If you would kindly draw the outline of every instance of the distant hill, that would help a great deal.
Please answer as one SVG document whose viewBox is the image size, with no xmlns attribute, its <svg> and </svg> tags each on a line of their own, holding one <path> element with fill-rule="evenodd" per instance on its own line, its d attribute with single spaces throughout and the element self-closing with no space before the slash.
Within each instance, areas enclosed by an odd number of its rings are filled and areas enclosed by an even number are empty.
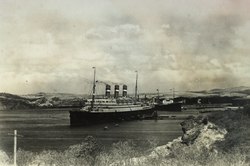
<svg viewBox="0 0 250 166">
<path fill-rule="evenodd" d="M 36 94 L 20 95 L 15 95 L 7 93 L 0 93 L 0 110 L 10 110 L 25 109 L 44 108 L 53 107 L 57 108 L 64 107 L 81 107 L 83 104 L 83 99 L 86 97 L 83 95 L 68 94 L 62 93 L 45 93 L 41 92 Z"/>
<path fill-rule="evenodd" d="M 227 88 L 219 89 L 213 89 L 208 91 L 208 93 L 210 93 L 217 94 L 225 96 L 234 96 L 245 97 L 249 95 L 250 95 L 250 87 L 242 86 L 238 87 Z"/>
<path fill-rule="evenodd" d="M 30 100 L 20 96 L 7 93 L 0 93 L 0 110 L 7 110 L 20 109 L 24 109 L 35 108 L 36 107 Z"/>
<path fill-rule="evenodd" d="M 249 95 L 250 95 L 250 87 L 242 86 L 238 87 L 226 88 L 218 88 L 209 90 L 195 91 L 189 91 L 183 94 L 185 97 L 185 95 L 194 96 L 194 97 L 197 96 L 213 96 L 211 95 L 218 96 L 232 96 L 245 97 Z"/>
<path fill-rule="evenodd" d="M 42 98 L 40 97 L 50 98 L 57 97 L 61 99 L 66 99 L 81 98 L 85 98 L 88 96 L 86 95 L 75 94 L 67 93 L 52 93 L 38 92 L 40 93 L 31 94 L 21 95 L 22 97 L 29 98 Z"/>
<path fill-rule="evenodd" d="M 8 93 L 0 93 L 0 110 L 10 110 L 23 109 L 46 108 L 54 108 L 77 107 L 82 107 L 86 98 L 89 98 L 89 95 L 84 95 L 64 93 L 49 93 L 39 92 L 41 93 L 22 95 L 16 95 Z M 229 97 L 250 98 L 250 87 L 240 86 L 241 87 L 225 88 L 218 88 L 209 90 L 197 91 L 176 92 L 175 95 L 177 97 L 194 98 L 201 97 L 210 97 L 215 96 L 220 97 L 218 96 Z M 154 97 L 158 94 L 153 94 L 147 93 L 149 94 L 144 94 L 140 97 L 148 96 L 146 97 Z M 162 97 L 171 98 L 173 94 L 161 94 Z"/>
</svg>

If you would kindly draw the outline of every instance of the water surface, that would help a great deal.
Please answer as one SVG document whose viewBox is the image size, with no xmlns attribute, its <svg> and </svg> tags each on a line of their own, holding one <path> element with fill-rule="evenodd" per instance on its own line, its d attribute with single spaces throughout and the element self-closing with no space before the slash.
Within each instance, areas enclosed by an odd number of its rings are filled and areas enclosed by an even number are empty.
<svg viewBox="0 0 250 166">
<path fill-rule="evenodd" d="M 89 135 L 94 136 L 100 142 L 105 145 L 110 146 L 112 143 L 120 141 L 131 140 L 138 142 L 142 142 L 148 139 L 156 139 L 160 144 L 164 144 L 176 138 L 182 134 L 181 128 L 179 124 L 182 120 L 169 119 L 161 120 L 142 120 L 126 122 L 121 122 L 118 127 L 111 123 L 91 126 L 79 127 L 70 127 L 69 118 L 69 114 L 67 110 L 22 110 L 14 111 L 10 111 L 0 111 L 0 149 L 10 153 L 13 151 L 13 130 L 16 129 L 21 137 L 18 137 L 18 148 L 35 152 L 45 150 L 65 150 L 71 145 L 81 143 L 84 138 Z M 109 130 L 104 130 L 104 126 L 108 126 Z"/>
</svg>

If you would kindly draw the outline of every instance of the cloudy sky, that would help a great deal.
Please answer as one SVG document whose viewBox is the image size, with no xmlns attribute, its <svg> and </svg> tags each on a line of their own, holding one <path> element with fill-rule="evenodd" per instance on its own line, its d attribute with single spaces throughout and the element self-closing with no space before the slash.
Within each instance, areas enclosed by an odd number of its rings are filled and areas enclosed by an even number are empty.
<svg viewBox="0 0 250 166">
<path fill-rule="evenodd" d="M 250 32 L 250 17 L 249 13 L 250 1 L 246 0 L 156 0 L 76 0 L 0 0 L 0 92 L 5 92 L 21 94 L 44 92 L 88 93 L 91 87 L 90 82 L 93 76 L 93 65 L 97 68 L 97 80 L 128 84 L 131 93 L 134 86 L 136 69 L 139 74 L 139 92 L 155 92 L 157 88 L 166 92 L 173 87 L 178 90 L 196 90 L 238 86 L 250 86 Z"/>
</svg>

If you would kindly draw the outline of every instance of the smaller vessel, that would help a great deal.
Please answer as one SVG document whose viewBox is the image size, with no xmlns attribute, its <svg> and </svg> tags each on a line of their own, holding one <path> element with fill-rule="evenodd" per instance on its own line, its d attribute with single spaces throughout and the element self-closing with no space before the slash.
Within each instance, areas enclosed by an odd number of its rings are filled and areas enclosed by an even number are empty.
<svg viewBox="0 0 250 166">
<path fill-rule="evenodd" d="M 173 91 L 173 99 L 166 98 L 164 97 L 160 97 L 159 92 L 159 91 L 157 88 L 158 95 L 155 99 L 154 97 L 154 110 L 159 111 L 169 111 L 178 112 L 182 110 L 182 104 L 178 102 L 174 102 L 174 88 Z"/>
<path fill-rule="evenodd" d="M 182 110 L 182 108 L 181 110 L 182 104 L 178 102 L 174 102 L 172 99 L 160 98 L 159 98 L 157 102 L 154 105 L 154 109 L 158 111 L 169 111 L 178 112 Z"/>
<path fill-rule="evenodd" d="M 99 99 L 95 97 L 95 92 L 96 82 L 95 78 L 96 70 L 94 67 L 94 76 L 93 87 L 92 98 L 87 100 L 84 107 L 79 110 L 74 110 L 70 111 L 70 126 L 80 126 L 96 124 L 109 122 L 113 122 L 117 123 L 118 121 L 127 120 L 132 120 L 141 119 L 145 116 L 153 116 L 154 111 L 151 106 L 140 103 L 136 101 L 137 97 L 133 98 L 127 97 L 127 86 L 123 84 L 123 94 L 121 98 L 119 95 L 119 85 L 114 85 L 114 98 L 110 97 L 111 86 L 107 84 L 106 89 L 105 98 Z M 136 77 L 135 96 L 137 96 L 137 82 L 138 76 L 136 71 Z"/>
</svg>

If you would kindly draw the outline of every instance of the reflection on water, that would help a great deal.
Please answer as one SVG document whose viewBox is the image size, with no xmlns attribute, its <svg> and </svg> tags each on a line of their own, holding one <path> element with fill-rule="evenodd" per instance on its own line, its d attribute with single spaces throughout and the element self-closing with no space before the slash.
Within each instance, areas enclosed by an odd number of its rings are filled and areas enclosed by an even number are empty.
<svg viewBox="0 0 250 166">
<path fill-rule="evenodd" d="M 24 137 L 18 137 L 18 148 L 33 151 L 40 151 L 46 149 L 63 150 L 67 148 L 71 145 L 81 143 L 84 137 L 91 135 L 97 138 L 97 140 L 103 144 L 108 146 L 114 142 L 126 140 L 130 139 L 138 142 L 142 142 L 148 139 L 156 139 L 160 144 L 164 144 L 181 135 L 180 120 L 145 120 L 139 121 L 121 122 L 118 126 L 112 123 L 83 127 L 75 127 L 73 128 L 69 126 L 69 115 L 68 111 L 56 111 L 40 110 L 36 111 L 26 110 L 24 111 L 0 111 L 0 149 L 9 152 L 11 152 L 13 148 L 13 136 L 9 135 L 12 134 L 14 129 L 17 129 L 18 133 Z M 104 130 L 104 126 L 108 126 L 108 130 Z"/>
</svg>

